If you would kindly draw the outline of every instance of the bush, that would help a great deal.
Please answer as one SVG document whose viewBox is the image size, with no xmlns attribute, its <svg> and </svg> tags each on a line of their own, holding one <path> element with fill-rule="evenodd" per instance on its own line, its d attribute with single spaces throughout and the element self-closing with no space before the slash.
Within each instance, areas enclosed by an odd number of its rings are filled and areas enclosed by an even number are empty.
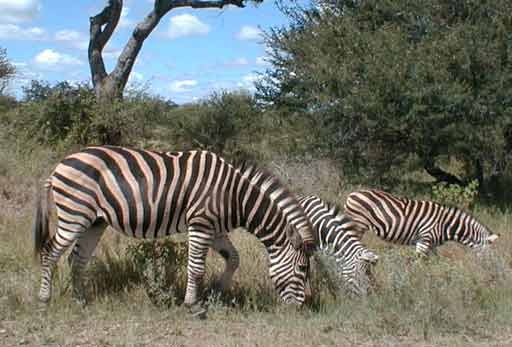
<svg viewBox="0 0 512 347">
<path fill-rule="evenodd" d="M 447 184 L 443 182 L 437 184 L 432 187 L 432 199 L 440 203 L 453 206 L 457 206 L 461 207 L 465 209 L 469 209 L 473 207 L 475 203 L 478 196 L 478 192 L 479 184 L 477 180 L 474 180 L 465 186 L 461 186 L 456 184 Z"/>
<path fill-rule="evenodd" d="M 123 144 L 134 144 L 144 137 L 148 137 L 154 126 L 162 121 L 164 113 L 176 105 L 139 91 L 132 92 L 123 100 L 115 100 L 108 104 L 101 104 L 97 103 L 93 89 L 86 84 L 72 85 L 66 82 L 62 82 L 53 86 L 43 82 L 33 81 L 30 87 L 24 88 L 24 101 L 4 115 L 2 122 L 7 125 L 13 137 L 53 146 L 61 144 L 69 145 L 108 144 L 116 145 Z"/>
<path fill-rule="evenodd" d="M 142 277 L 146 294 L 155 306 L 171 306 L 181 301 L 185 294 L 187 270 L 188 248 L 186 242 L 176 242 L 169 239 L 165 239 L 161 241 L 145 241 L 128 247 L 127 252 L 128 257 L 132 259 L 136 270 Z"/>
<path fill-rule="evenodd" d="M 183 148 L 209 150 L 232 159 L 237 159 L 247 156 L 249 151 L 244 151 L 244 145 L 248 144 L 247 139 L 256 140 L 259 130 L 259 122 L 261 115 L 253 97 L 248 94 L 240 92 L 225 92 L 215 93 L 205 100 L 197 104 L 186 105 L 177 109 L 169 114 L 172 135 Z"/>
</svg>

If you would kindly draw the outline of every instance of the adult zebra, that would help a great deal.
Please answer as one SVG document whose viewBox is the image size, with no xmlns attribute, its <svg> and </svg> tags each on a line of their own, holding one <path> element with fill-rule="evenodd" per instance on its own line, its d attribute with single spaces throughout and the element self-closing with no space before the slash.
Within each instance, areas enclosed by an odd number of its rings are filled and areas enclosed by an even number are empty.
<svg viewBox="0 0 512 347">
<path fill-rule="evenodd" d="M 366 295 L 370 281 L 368 277 L 371 266 L 376 264 L 379 257 L 373 252 L 369 250 L 361 241 L 361 234 L 353 220 L 345 214 L 341 213 L 339 209 L 336 205 L 327 203 L 315 195 L 297 197 L 314 228 L 315 233 L 317 234 L 318 246 L 326 255 L 333 256 L 339 267 L 339 272 L 347 287 L 351 292 L 357 295 Z"/>
<path fill-rule="evenodd" d="M 346 284 L 348 290 L 357 295 L 366 295 L 370 280 L 367 276 L 371 265 L 376 265 L 379 256 L 366 248 L 360 239 L 361 234 L 352 219 L 341 213 L 336 205 L 330 205 L 315 195 L 298 197 L 298 201 L 302 206 L 314 229 L 319 248 L 326 254 L 334 257 L 339 267 L 339 273 Z M 222 275 L 219 285 L 221 290 L 225 292 L 230 286 L 233 275 L 238 266 L 239 254 L 225 234 L 221 241 L 227 245 L 223 248 L 228 252 L 225 257 L 234 260 Z"/>
<path fill-rule="evenodd" d="M 379 190 L 360 190 L 349 194 L 346 200 L 344 208 L 346 213 L 364 230 L 372 229 L 380 238 L 390 242 L 406 245 L 415 245 L 417 254 L 426 255 L 439 245 L 447 241 L 455 241 L 480 251 L 499 237 L 467 213 L 457 208 L 444 206 L 431 201 L 414 200 L 395 196 Z"/>
<path fill-rule="evenodd" d="M 205 259 L 210 246 L 225 257 L 227 269 L 237 262 L 227 257 L 229 245 L 224 242 L 226 233 L 237 227 L 244 227 L 261 240 L 266 247 L 270 260 L 270 277 L 281 298 L 288 303 L 302 304 L 311 294 L 309 283 L 309 256 L 315 245 L 314 234 L 310 223 L 296 199 L 276 178 L 264 171 L 253 168 L 235 168 L 213 153 L 207 151 L 169 152 L 165 153 L 108 146 L 87 148 L 69 156 L 59 163 L 47 181 L 47 198 L 37 200 L 33 230 L 36 254 L 40 256 L 42 272 L 39 300 L 47 303 L 51 296 L 51 280 L 54 267 L 59 258 L 69 246 L 76 242 L 70 257 L 74 297 L 84 300 L 80 273 L 91 256 L 107 225 L 124 234 L 138 238 L 161 237 L 176 232 L 188 231 L 189 251 L 185 304 L 191 306 L 198 302 L 198 288 L 205 271 Z M 57 213 L 57 231 L 52 238 L 49 233 L 47 200 L 52 193 Z"/>
</svg>

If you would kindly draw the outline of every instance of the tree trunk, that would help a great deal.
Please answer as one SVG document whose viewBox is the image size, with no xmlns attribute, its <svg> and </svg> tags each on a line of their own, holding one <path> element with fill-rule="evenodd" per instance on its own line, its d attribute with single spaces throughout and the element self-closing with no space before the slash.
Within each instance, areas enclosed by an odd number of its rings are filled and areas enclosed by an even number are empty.
<svg viewBox="0 0 512 347">
<path fill-rule="evenodd" d="M 90 18 L 90 38 L 88 54 L 92 80 L 97 100 L 101 103 L 122 99 L 123 93 L 134 64 L 144 42 L 160 21 L 170 10 L 180 7 L 188 7 L 196 9 L 203 8 L 222 8 L 227 5 L 233 5 L 239 7 L 244 7 L 243 0 L 155 0 L 153 10 L 136 27 L 118 59 L 115 67 L 111 73 L 107 73 L 102 55 L 103 49 L 111 37 L 119 21 L 123 5 L 123 0 L 109 0 L 107 6 L 98 14 Z"/>
<path fill-rule="evenodd" d="M 428 174 L 435 178 L 438 182 L 445 182 L 449 184 L 451 184 L 464 185 L 463 181 L 454 175 L 443 170 L 439 167 L 435 165 L 434 161 L 431 158 L 430 160 L 426 160 L 424 163 L 424 168 Z"/>
</svg>

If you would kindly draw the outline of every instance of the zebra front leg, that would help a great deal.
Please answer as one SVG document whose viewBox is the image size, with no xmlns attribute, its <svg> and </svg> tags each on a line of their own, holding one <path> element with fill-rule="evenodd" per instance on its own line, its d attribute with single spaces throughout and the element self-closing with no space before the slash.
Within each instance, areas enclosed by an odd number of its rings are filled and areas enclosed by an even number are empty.
<svg viewBox="0 0 512 347">
<path fill-rule="evenodd" d="M 228 291 L 232 284 L 233 275 L 239 266 L 239 254 L 238 252 L 230 240 L 227 233 L 225 233 L 220 236 L 214 239 L 212 246 L 214 250 L 222 256 L 225 261 L 225 269 L 220 278 L 218 282 L 218 288 L 222 293 Z"/>
<path fill-rule="evenodd" d="M 202 225 L 189 226 L 189 231 L 187 279 L 187 286 L 184 304 L 189 307 L 193 316 L 204 318 L 206 313 L 206 309 L 200 306 L 200 303 L 198 299 L 201 286 L 205 271 L 205 262 L 208 250 L 212 245 L 213 238 L 212 236 L 211 229 L 207 229 Z"/>
<path fill-rule="evenodd" d="M 428 256 L 433 250 L 433 244 L 431 239 L 429 238 L 422 238 L 416 242 L 416 254 L 421 258 L 429 257 Z"/>
<path fill-rule="evenodd" d="M 87 303 L 83 283 L 83 278 L 82 274 L 84 269 L 91 257 L 106 228 L 107 224 L 102 220 L 98 220 L 86 231 L 85 231 L 77 241 L 71 253 L 68 258 L 68 261 L 71 267 L 72 287 L 72 296 L 79 304 L 84 305 Z"/>
</svg>

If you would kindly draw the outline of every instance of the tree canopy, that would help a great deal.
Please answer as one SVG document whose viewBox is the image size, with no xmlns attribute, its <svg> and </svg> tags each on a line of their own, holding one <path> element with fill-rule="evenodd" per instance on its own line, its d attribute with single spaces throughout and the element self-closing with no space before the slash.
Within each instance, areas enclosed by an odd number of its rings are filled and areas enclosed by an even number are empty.
<svg viewBox="0 0 512 347">
<path fill-rule="evenodd" d="M 319 0 L 304 8 L 297 4 L 281 7 L 291 20 L 289 26 L 271 29 L 265 40 L 270 47 L 271 65 L 258 87 L 258 96 L 268 103 L 289 110 L 298 117 L 307 119 L 314 134 L 314 144 L 321 150 L 336 157 L 346 169 L 375 176 L 389 171 L 393 165 L 407 162 L 424 169 L 438 180 L 458 182 L 474 178 L 481 180 L 486 176 L 499 175 L 506 167 L 512 143 L 512 65 L 510 60 L 512 40 L 512 3 L 508 1 L 441 0 L 399 1 L 375 0 Z M 445 158 L 454 158 L 464 166 L 464 177 L 459 178 L 440 167 Z"/>
</svg>

